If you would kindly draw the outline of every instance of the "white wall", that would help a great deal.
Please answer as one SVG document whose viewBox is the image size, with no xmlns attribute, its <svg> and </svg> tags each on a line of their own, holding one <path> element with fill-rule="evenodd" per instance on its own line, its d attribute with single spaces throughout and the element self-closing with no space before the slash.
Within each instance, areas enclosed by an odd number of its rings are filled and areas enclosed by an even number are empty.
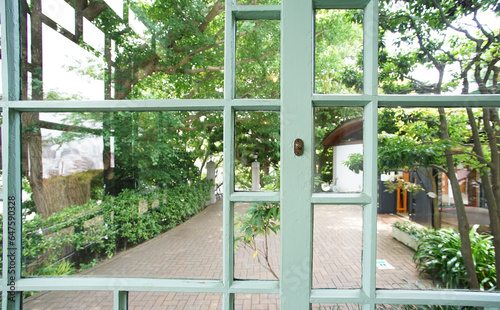
<svg viewBox="0 0 500 310">
<path fill-rule="evenodd" d="M 336 180 L 336 187 L 338 190 L 338 192 L 361 192 L 363 189 L 363 173 L 362 171 L 358 174 L 348 169 L 342 162 L 348 160 L 349 155 L 355 153 L 359 153 L 363 154 L 363 144 L 348 144 L 346 145 L 339 145 L 334 147 L 333 152 L 334 152 L 333 159 L 333 183 L 334 185 Z"/>
</svg>

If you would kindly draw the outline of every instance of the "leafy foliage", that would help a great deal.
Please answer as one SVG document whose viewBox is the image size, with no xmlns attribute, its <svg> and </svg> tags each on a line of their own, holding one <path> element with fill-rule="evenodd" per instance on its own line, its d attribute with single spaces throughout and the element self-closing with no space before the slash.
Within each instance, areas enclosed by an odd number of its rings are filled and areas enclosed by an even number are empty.
<svg viewBox="0 0 500 310">
<path fill-rule="evenodd" d="M 45 219 L 37 214 L 32 220 L 25 219 L 28 213 L 24 213 L 23 226 L 23 264 L 28 275 L 64 275 L 74 273 L 75 269 L 73 262 L 65 262 L 61 257 L 67 247 L 73 248 L 77 253 L 82 251 L 99 255 L 111 256 L 119 249 L 124 248 L 128 244 L 136 244 L 154 237 L 165 231 L 174 227 L 196 214 L 204 208 L 206 202 L 210 197 L 210 190 L 213 184 L 212 180 L 206 179 L 193 184 L 180 185 L 169 189 L 162 189 L 143 194 L 127 190 L 115 197 L 107 196 L 102 202 L 90 201 L 84 205 L 70 207 Z"/>
<path fill-rule="evenodd" d="M 461 250 L 461 240 L 457 231 L 449 228 L 434 231 L 430 231 L 423 237 L 415 254 L 413 259 L 417 263 L 417 267 L 421 273 L 426 273 L 441 281 L 450 288 L 462 288 L 467 287 L 467 276 L 463 261 Z M 494 249 L 492 243 L 492 236 L 488 235 L 482 235 L 477 232 L 478 227 L 476 224 L 470 231 L 470 236 L 473 259 L 481 290 L 495 289 L 496 285 L 496 271 L 494 257 Z"/>
<path fill-rule="evenodd" d="M 277 280 L 279 278 L 277 274 L 273 269 L 269 260 L 268 237 L 271 233 L 277 234 L 280 228 L 279 222 L 280 220 L 280 209 L 278 203 L 263 203 L 259 204 L 255 203 L 243 214 L 236 214 L 235 219 L 235 231 L 237 234 L 234 239 L 235 244 L 241 244 L 254 252 L 253 258 L 258 258 L 259 262 L 265 266 Z M 258 245 L 257 238 L 262 237 L 264 238 L 264 245 L 262 249 Z"/>
<path fill-rule="evenodd" d="M 397 222 L 393 223 L 393 226 L 404 232 L 405 232 L 417 241 L 418 241 L 424 237 L 428 233 L 429 229 L 420 227 L 416 225 L 412 222 L 407 221 L 403 222 Z"/>
<path fill-rule="evenodd" d="M 406 191 L 410 192 L 415 195 L 420 191 L 424 191 L 426 190 L 419 185 L 412 182 L 407 182 L 403 180 L 399 179 L 395 182 L 389 180 L 384 182 L 384 183 L 386 187 L 386 192 L 391 193 L 392 193 L 399 188 L 400 188 L 404 191 Z"/>
<path fill-rule="evenodd" d="M 277 279 L 279 279 L 278 275 L 273 269 L 270 262 L 268 242 L 268 238 L 271 233 L 277 234 L 280 229 L 280 203 L 253 203 L 249 209 L 243 214 L 236 213 L 234 221 L 235 229 L 235 235 L 234 240 L 235 248 L 239 244 L 253 252 L 253 258 L 257 258 L 260 263 Z M 279 170 L 277 170 L 275 175 L 269 174 L 274 179 L 263 189 L 268 190 L 273 190 L 278 189 L 280 185 L 279 180 Z M 264 238 L 262 248 L 259 243 L 259 238 Z"/>
</svg>

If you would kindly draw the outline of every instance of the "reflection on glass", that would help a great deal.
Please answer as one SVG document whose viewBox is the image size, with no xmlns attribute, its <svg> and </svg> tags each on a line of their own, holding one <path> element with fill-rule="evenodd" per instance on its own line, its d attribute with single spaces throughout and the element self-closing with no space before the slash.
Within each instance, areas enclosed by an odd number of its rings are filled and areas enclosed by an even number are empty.
<svg viewBox="0 0 500 310">
<path fill-rule="evenodd" d="M 497 81 L 489 68 L 498 67 L 495 58 L 490 56 L 498 49 L 493 43 L 482 45 L 486 42 L 493 42 L 500 37 L 496 30 L 499 26 L 492 24 L 497 18 L 494 6 L 486 7 L 482 10 L 464 10 L 459 12 L 454 8 L 450 7 L 443 11 L 443 7 L 436 1 L 427 7 L 424 13 L 415 2 L 388 1 L 380 4 L 380 19 L 379 26 L 380 30 L 379 47 L 379 89 L 388 94 L 406 94 L 410 95 L 427 94 L 492 94 L 498 92 Z"/>
<path fill-rule="evenodd" d="M 31 310 L 38 309 L 45 309 L 58 310 L 84 308 L 87 309 L 113 309 L 113 292 L 109 291 L 48 291 L 39 293 L 31 292 L 24 292 L 23 309 Z"/>
<path fill-rule="evenodd" d="M 363 160 L 363 108 L 355 108 L 335 107 L 315 108 L 315 149 L 316 147 L 314 192 L 361 192 L 363 189 L 363 174 L 362 170 Z"/>
<path fill-rule="evenodd" d="M 237 22 L 236 65 L 236 98 L 261 99 L 275 99 L 280 97 L 280 20 L 245 20 Z"/>
<path fill-rule="evenodd" d="M 361 260 L 362 246 L 363 212 L 361 206 L 348 206 L 314 205 L 314 212 L 313 260 L 313 288 L 361 288 Z"/>
<path fill-rule="evenodd" d="M 222 98 L 223 90 L 224 7 L 222 2 L 198 4 L 191 2 L 161 4 L 157 1 L 107 1 L 107 5 L 92 3 L 81 9 L 75 3 L 58 0 L 44 0 L 38 5 L 29 6 L 30 10 L 22 12 L 22 78 L 23 100 L 87 100 L 120 99 Z"/>
<path fill-rule="evenodd" d="M 279 237 L 280 211 L 278 203 L 239 203 L 234 206 L 235 214 L 235 229 L 234 278 L 239 279 L 275 280 L 279 279 Z"/>
<path fill-rule="evenodd" d="M 496 137 L 487 129 L 498 122 L 498 108 L 469 108 L 432 109 L 426 108 L 398 109 L 383 108 L 378 111 L 379 120 L 378 165 L 380 174 L 379 185 L 379 217 L 385 217 L 385 223 L 400 222 L 393 229 L 401 243 L 395 243 L 393 239 L 384 240 L 380 231 L 392 229 L 379 224 L 379 250 L 389 249 L 395 253 L 394 271 L 378 271 L 394 273 L 394 278 L 389 281 L 377 272 L 377 286 L 387 288 L 399 287 L 405 280 L 411 288 L 442 288 L 479 289 L 486 290 L 495 286 L 496 281 L 492 275 L 495 268 L 493 246 L 491 239 L 496 223 L 490 223 L 491 202 L 496 209 L 497 203 L 486 194 L 491 186 L 497 186 L 500 181 L 493 171 L 499 163 L 491 160 L 491 151 L 498 152 L 498 145 L 490 142 Z M 413 272 L 397 273 L 412 260 L 416 267 Z M 472 246 L 461 249 L 462 242 Z M 452 160 L 444 160 L 447 153 Z M 472 264 L 467 272 L 467 262 Z M 482 261 L 479 265 L 472 262 Z M 398 218 L 389 215 L 398 214 Z M 405 258 L 401 263 L 398 258 Z M 476 276 L 468 278 L 471 273 Z"/>
<path fill-rule="evenodd" d="M 221 278 L 222 249 L 220 227 L 222 220 L 217 192 L 222 181 L 220 170 L 222 165 L 220 133 L 222 126 L 221 112 L 186 112 L 45 113 L 26 112 L 22 114 L 23 126 L 22 138 L 24 191 L 28 194 L 23 203 L 23 265 L 26 276 L 58 276 L 79 273 L 98 276 L 110 276 L 198 278 Z M 141 251 L 127 251 L 133 246 L 147 241 L 151 248 L 146 258 Z M 97 264 L 122 251 L 128 253 L 115 260 L 116 266 Z M 189 219 L 189 224 L 177 226 Z M 207 258 L 200 263 L 199 257 Z"/>
<path fill-rule="evenodd" d="M 363 10 L 317 10 L 315 20 L 315 93 L 322 94 L 351 94 L 362 93 L 363 81 L 363 28 L 362 24 Z"/>
<path fill-rule="evenodd" d="M 279 190 L 280 132 L 280 116 L 279 112 L 260 111 L 237 111 L 235 117 L 236 121 L 235 134 L 235 191 L 275 191 Z"/>
</svg>

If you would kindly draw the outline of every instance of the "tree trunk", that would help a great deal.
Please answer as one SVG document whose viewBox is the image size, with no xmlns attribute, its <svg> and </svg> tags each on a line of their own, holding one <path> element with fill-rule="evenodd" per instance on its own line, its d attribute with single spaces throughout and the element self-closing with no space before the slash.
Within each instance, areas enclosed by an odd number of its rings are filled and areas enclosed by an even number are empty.
<svg viewBox="0 0 500 310">
<path fill-rule="evenodd" d="M 479 290 L 479 282 L 476 273 L 474 261 L 472 255 L 470 236 L 469 237 L 470 228 L 462 198 L 460 187 L 455 171 L 453 156 L 451 149 L 447 148 L 445 152 L 448 173 L 447 174 L 451 184 L 454 197 L 458 221 L 458 226 L 461 242 L 461 250 L 464 263 L 467 274 L 467 282 L 470 288 L 474 290 Z M 449 140 L 448 126 L 444 108 L 439 108 L 440 124 L 440 129 L 443 140 Z"/>
<path fill-rule="evenodd" d="M 25 166 L 22 169 L 30 184 L 32 192 L 32 198 L 36 207 L 37 213 L 45 217 L 51 215 L 50 206 L 47 206 L 43 197 L 43 174 L 42 151 L 42 138 L 39 126 L 39 112 L 24 112 L 22 115 L 22 126 L 23 130 L 22 139 L 22 149 L 24 152 L 22 161 Z M 41 4 L 40 0 L 32 1 L 31 26 L 31 71 L 32 77 L 31 100 L 43 100 L 43 81 L 42 28 L 42 23 Z M 22 45 L 27 49 L 30 44 Z M 29 99 L 26 93 L 23 98 Z M 28 26 L 25 24 L 23 28 Z M 27 54 L 27 51 L 22 52 Z"/>
<path fill-rule="evenodd" d="M 432 197 L 433 218 L 433 228 L 436 229 L 440 229 L 441 227 L 441 216 L 438 203 L 437 192 L 438 191 L 436 179 L 435 179 L 431 168 L 427 168 L 426 170 L 427 170 L 428 177 L 431 183 L 433 193 L 437 196 L 433 198 Z"/>
<path fill-rule="evenodd" d="M 49 216 L 52 213 L 48 206 L 46 206 L 43 195 L 43 174 L 42 151 L 42 139 L 40 131 L 37 124 L 39 119 L 39 112 L 24 112 L 22 115 L 22 120 L 24 132 L 23 133 L 23 148 L 26 152 L 25 157 L 26 155 L 28 166 L 23 169 L 26 176 L 30 184 L 32 192 L 32 199 L 34 202 L 36 207 L 37 213 L 41 215 L 45 218 Z"/>
<path fill-rule="evenodd" d="M 493 178 L 495 177 L 490 178 L 489 169 L 485 166 L 480 170 L 481 185 L 485 194 L 485 197 L 488 207 L 491 231 L 493 238 L 493 245 L 495 249 L 495 265 L 500 267 L 500 217 L 498 209 L 498 201 L 495 194 L 495 188 L 498 193 L 500 180 Z M 471 127 L 474 144 L 473 150 L 480 158 L 484 158 L 484 155 L 478 129 L 474 115 L 471 108 L 467 108 L 467 111 Z M 487 130 L 489 136 L 489 140 L 493 139 L 490 143 L 490 147 L 498 153 L 498 146 L 496 140 L 496 136 L 492 135 L 493 131 Z M 493 161 L 488 163 L 484 160 L 480 162 L 489 166 L 496 166 L 497 172 L 500 165 L 498 161 Z M 488 111 L 483 119 L 485 123 L 489 122 L 489 114 Z M 498 289 L 498 283 L 500 283 L 500 273 L 497 272 L 496 278 L 497 284 L 497 291 Z M 484 113 L 486 109 L 483 109 L 483 115 Z"/>
</svg>

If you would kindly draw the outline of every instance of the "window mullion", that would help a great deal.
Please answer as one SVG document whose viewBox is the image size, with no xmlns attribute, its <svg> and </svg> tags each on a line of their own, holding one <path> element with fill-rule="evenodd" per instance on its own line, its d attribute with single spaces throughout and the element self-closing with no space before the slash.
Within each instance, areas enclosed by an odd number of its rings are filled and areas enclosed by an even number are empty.
<svg viewBox="0 0 500 310">
<path fill-rule="evenodd" d="M 282 1 L 282 22 L 281 101 L 282 105 L 281 114 L 281 229 L 280 303 L 282 309 L 309 309 L 312 278 L 312 211 L 311 202 L 313 173 L 314 151 L 313 116 L 312 100 L 313 86 L 313 62 L 314 18 L 312 1 L 295 0 L 297 1 Z M 300 156 L 295 156 L 294 151 L 294 143 L 295 139 L 302 139 L 304 153 Z"/>
<path fill-rule="evenodd" d="M 20 99 L 20 54 L 21 56 L 20 47 L 19 16 L 19 5 L 18 1 L 12 0 L 6 0 L 1 2 L 0 7 L 0 13 L 2 17 L 1 37 L 2 55 L 2 88 L 3 100 L 7 100 L 11 101 Z"/>
<path fill-rule="evenodd" d="M 363 146 L 365 154 L 372 154 L 372 156 L 364 156 L 364 192 L 371 198 L 371 202 L 363 206 L 363 221 L 362 280 L 362 289 L 365 295 L 370 298 L 375 298 L 376 286 L 376 264 L 377 242 L 377 156 L 377 121 L 378 101 L 374 100 L 365 106 L 363 128 Z M 364 41 L 363 52 L 364 62 L 363 69 L 364 75 L 363 88 L 363 94 L 376 98 L 378 91 L 378 0 L 371 0 L 367 5 L 364 11 L 363 27 L 364 35 Z M 374 305 L 370 303 L 363 306 L 364 309 L 373 309 Z"/>
<path fill-rule="evenodd" d="M 21 206 L 21 117 L 20 112 L 7 108 L 3 108 L 2 115 L 3 120 L 2 129 L 2 152 L 3 182 L 4 187 L 3 196 L 3 270 L 2 309 L 21 309 L 22 296 L 22 292 L 16 292 L 17 286 L 17 282 L 21 277 L 21 263 L 22 245 L 21 241 L 22 237 L 21 228 L 22 230 L 21 217 L 22 213 Z"/>
<path fill-rule="evenodd" d="M 234 280 L 234 217 L 233 204 L 230 199 L 231 194 L 234 190 L 234 134 L 235 118 L 234 111 L 232 107 L 232 101 L 235 97 L 235 78 L 236 20 L 232 11 L 233 5 L 233 1 L 226 1 L 225 6 L 225 41 L 224 64 L 224 96 L 225 102 L 223 126 L 223 141 L 224 145 L 223 152 L 223 223 L 223 283 L 225 291 L 222 295 L 222 309 L 226 310 L 230 310 L 234 309 L 234 294 L 229 292 Z"/>
</svg>

